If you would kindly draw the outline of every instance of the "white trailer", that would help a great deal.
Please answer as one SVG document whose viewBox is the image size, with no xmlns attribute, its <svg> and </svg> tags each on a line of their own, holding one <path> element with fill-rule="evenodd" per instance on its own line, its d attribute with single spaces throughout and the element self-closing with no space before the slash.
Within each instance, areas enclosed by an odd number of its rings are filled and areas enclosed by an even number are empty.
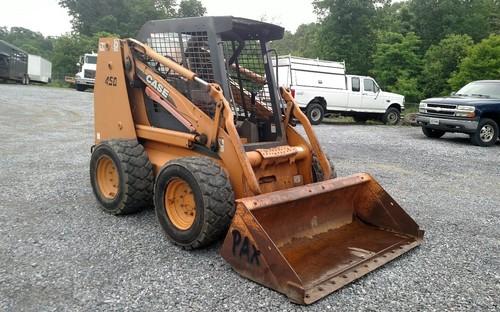
<svg viewBox="0 0 500 312">
<path fill-rule="evenodd" d="M 28 74 L 31 81 L 45 83 L 51 83 L 51 77 L 52 63 L 38 55 L 34 55 L 28 54 Z"/>
<path fill-rule="evenodd" d="M 353 117 L 357 121 L 362 122 L 368 119 L 378 119 L 387 124 L 395 124 L 399 122 L 401 113 L 404 109 L 404 96 L 398 94 L 382 91 L 373 78 L 365 76 L 346 75 L 344 62 L 329 61 L 289 56 L 278 56 L 278 61 L 273 60 L 273 64 L 278 71 L 278 85 L 284 85 L 290 89 L 299 106 L 306 114 L 312 124 L 319 124 L 326 114 L 335 114 Z"/>
</svg>

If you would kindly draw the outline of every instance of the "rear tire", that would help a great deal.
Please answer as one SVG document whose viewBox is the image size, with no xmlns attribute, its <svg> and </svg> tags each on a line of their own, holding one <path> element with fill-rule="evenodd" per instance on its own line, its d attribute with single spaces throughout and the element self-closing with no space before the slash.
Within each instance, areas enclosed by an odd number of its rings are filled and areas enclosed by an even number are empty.
<svg viewBox="0 0 500 312">
<path fill-rule="evenodd" d="M 490 146 L 496 143 L 499 135 L 499 128 L 497 124 L 494 120 L 488 118 L 484 118 L 480 120 L 480 121 L 477 129 L 475 133 L 470 135 L 470 140 L 474 145 L 486 147 Z"/>
<path fill-rule="evenodd" d="M 427 137 L 432 138 L 439 138 L 443 136 L 446 132 L 441 130 L 438 130 L 426 127 L 422 127 L 422 131 Z"/>
<path fill-rule="evenodd" d="M 156 178 L 154 197 L 155 210 L 160 224 L 168 238 L 174 243 L 186 249 L 202 248 L 216 241 L 226 233 L 235 211 L 235 199 L 231 184 L 226 173 L 217 163 L 206 157 L 186 157 L 169 161 L 162 169 Z"/>
<path fill-rule="evenodd" d="M 322 106 L 318 103 L 310 103 L 307 108 L 306 115 L 312 125 L 317 125 L 321 123 L 324 117 L 324 110 Z"/>
<path fill-rule="evenodd" d="M 151 164 L 147 155 L 142 145 L 135 140 L 117 139 L 101 142 L 94 150 L 91 157 L 90 166 L 90 178 L 93 191 L 96 198 L 106 212 L 116 215 L 121 215 L 136 212 L 146 207 L 150 207 L 152 203 L 153 182 L 154 178 Z"/>
</svg>

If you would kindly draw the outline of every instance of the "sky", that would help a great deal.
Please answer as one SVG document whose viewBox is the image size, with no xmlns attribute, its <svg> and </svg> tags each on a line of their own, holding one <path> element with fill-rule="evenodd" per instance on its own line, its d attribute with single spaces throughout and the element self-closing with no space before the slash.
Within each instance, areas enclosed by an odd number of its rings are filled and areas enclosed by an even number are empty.
<svg viewBox="0 0 500 312">
<path fill-rule="evenodd" d="M 316 22 L 316 16 L 313 12 L 312 0 L 254 0 L 246 1 L 224 0 L 200 0 L 207 10 L 206 16 L 224 15 L 228 15 L 265 21 L 280 25 L 290 32 L 294 33 L 299 25 Z M 71 27 L 70 18 L 67 13 L 66 9 L 61 8 L 58 4 L 58 0 L 18 0 L 12 2 L 7 6 L 4 5 L 0 11 L 0 27 L 5 26 L 9 28 L 14 27 L 22 27 L 33 31 L 42 33 L 45 36 L 60 36 L 71 31 Z"/>
</svg>

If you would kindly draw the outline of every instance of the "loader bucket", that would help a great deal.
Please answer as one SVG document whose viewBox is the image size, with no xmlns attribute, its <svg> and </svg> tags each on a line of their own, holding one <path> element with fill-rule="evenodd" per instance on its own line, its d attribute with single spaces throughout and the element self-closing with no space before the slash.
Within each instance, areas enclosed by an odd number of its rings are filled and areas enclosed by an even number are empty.
<svg viewBox="0 0 500 312">
<path fill-rule="evenodd" d="M 301 304 L 310 304 L 390 261 L 422 243 L 424 233 L 414 221 L 369 174 L 358 174 L 350 176 L 306 185 L 285 190 L 237 200 L 236 212 L 229 230 L 221 249 L 221 255 L 238 273 L 254 281 L 285 294 L 291 301 Z"/>
</svg>

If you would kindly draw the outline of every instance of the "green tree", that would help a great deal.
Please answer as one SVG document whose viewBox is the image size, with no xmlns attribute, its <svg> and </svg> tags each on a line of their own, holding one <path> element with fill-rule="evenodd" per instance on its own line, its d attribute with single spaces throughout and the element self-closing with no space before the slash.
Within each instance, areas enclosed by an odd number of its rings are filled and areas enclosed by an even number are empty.
<svg viewBox="0 0 500 312">
<path fill-rule="evenodd" d="M 303 24 L 298 27 L 296 32 L 293 34 L 289 31 L 285 31 L 283 39 L 272 42 L 271 46 L 278 51 L 279 55 L 287 55 L 289 54 L 295 56 L 311 58 L 318 58 L 319 54 L 317 49 L 318 43 L 318 33 L 319 25 L 315 23 L 311 23 L 309 24 Z"/>
<path fill-rule="evenodd" d="M 491 33 L 499 31 L 500 2 L 495 0 L 409 0 L 410 11 L 416 16 L 413 20 L 415 33 L 421 38 L 424 50 L 434 44 L 438 44 L 445 37 L 452 34 L 468 34 L 476 42 L 487 37 Z"/>
<path fill-rule="evenodd" d="M 466 1 L 463 1 L 465 15 L 461 16 L 463 19 L 462 28 L 454 32 L 457 34 L 467 34 L 476 42 L 486 38 L 492 33 L 500 34 L 500 1 L 496 0 L 470 0 Z"/>
<path fill-rule="evenodd" d="M 67 35 L 59 37 L 54 46 L 52 65 L 53 75 L 55 79 L 62 79 L 66 75 L 74 75 L 78 70 L 78 66 L 76 65 L 81 55 L 92 52 L 97 52 L 99 38 L 106 37 L 115 37 L 118 35 L 104 32 L 99 32 L 92 37 L 76 34 Z"/>
<path fill-rule="evenodd" d="M 370 72 L 382 87 L 394 92 L 397 92 L 405 95 L 408 102 L 416 102 L 420 100 L 421 96 L 421 91 L 418 85 L 418 78 L 421 68 L 421 59 L 418 53 L 420 42 L 418 36 L 411 32 L 404 36 L 401 34 L 390 32 L 380 32 L 378 38 L 379 43 L 376 46 L 376 51 L 373 58 L 374 67 Z"/>
<path fill-rule="evenodd" d="M 175 17 L 196 16 L 202 16 L 206 11 L 201 2 L 197 0 L 182 0 L 178 6 L 176 0 L 67 0 L 59 0 L 59 5 L 67 10 L 72 19 L 73 30 L 81 35 L 91 36 L 97 32 L 104 31 L 117 34 L 122 38 L 135 36 L 144 23 L 150 20 L 155 20 Z"/>
<path fill-rule="evenodd" d="M 164 1 L 145 0 L 141 1 L 131 0 L 60 0 L 59 5 L 67 10 L 72 19 L 73 30 L 81 35 L 92 36 L 95 32 L 102 31 L 117 33 L 122 37 L 130 37 L 135 35 L 145 21 L 152 19 L 166 18 L 166 14 L 164 10 L 165 5 Z"/>
<path fill-rule="evenodd" d="M 283 38 L 279 40 L 274 41 L 270 43 L 271 48 L 277 50 L 278 55 L 284 55 L 293 54 L 293 50 L 295 49 L 296 45 L 295 40 L 295 36 L 289 31 L 285 30 Z"/>
<path fill-rule="evenodd" d="M 467 54 L 470 49 L 474 44 L 472 38 L 467 35 L 450 35 L 443 39 L 436 45 L 432 45 L 426 52 L 424 58 L 424 63 L 421 77 L 421 81 L 423 86 L 423 93 L 424 97 L 448 95 L 452 91 L 448 81 L 453 73 L 457 71 L 460 62 Z"/>
<path fill-rule="evenodd" d="M 73 75 L 77 72 L 77 68 L 76 64 L 80 55 L 84 52 L 89 52 L 85 49 L 80 46 L 87 46 L 83 42 L 87 37 L 74 34 L 73 35 L 63 36 L 59 37 L 57 41 L 54 46 L 52 66 L 53 78 L 56 79 L 62 79 L 66 75 Z"/>
<path fill-rule="evenodd" d="M 338 61 L 345 60 L 349 73 L 356 74 L 367 74 L 372 65 L 372 57 L 375 47 L 376 40 L 375 29 L 377 22 L 376 10 L 375 5 L 379 1 L 375 0 L 315 0 L 313 3 L 315 9 L 321 20 L 318 35 L 317 45 L 319 58 Z"/>
<path fill-rule="evenodd" d="M 392 86 L 387 90 L 397 93 L 405 95 L 405 99 L 406 103 L 417 103 L 423 98 L 421 88 L 419 84 L 419 80 L 417 76 L 412 76 L 406 71 L 401 74 L 398 78 L 394 86 Z"/>
<path fill-rule="evenodd" d="M 397 2 L 393 3 L 389 1 L 377 10 L 378 19 L 377 17 L 378 22 L 377 29 L 381 31 L 400 33 L 404 35 L 410 32 L 414 32 L 414 22 L 415 16 L 411 11 L 409 6 L 407 2 Z"/>
<path fill-rule="evenodd" d="M 293 53 L 295 55 L 308 58 L 319 58 L 318 44 L 320 41 L 319 24 L 315 23 L 308 24 L 303 24 L 298 27 L 295 36 L 295 41 L 297 45 Z"/>
<path fill-rule="evenodd" d="M 9 30 L 5 27 L 0 28 L 0 40 L 3 40 L 15 46 L 24 50 L 30 54 L 39 55 L 49 60 L 51 59 L 51 55 L 54 43 L 56 39 L 51 37 L 46 38 L 39 32 L 35 32 L 25 28 L 19 27 L 13 27 Z"/>
<path fill-rule="evenodd" d="M 177 14 L 178 17 L 187 17 L 204 16 L 206 12 L 206 9 L 199 0 L 184 0 L 180 2 Z"/>
<path fill-rule="evenodd" d="M 493 34 L 474 46 L 469 51 L 467 57 L 463 58 L 460 63 L 458 68 L 458 72 L 455 72 L 449 80 L 450 87 L 455 91 L 467 83 L 474 80 L 489 79 L 498 79 L 500 76 L 500 35 L 493 35 Z"/>
<path fill-rule="evenodd" d="M 1 26 L 0 29 L 0 38 L 2 38 L 6 36 L 9 32 L 7 27 L 5 26 Z"/>
</svg>

